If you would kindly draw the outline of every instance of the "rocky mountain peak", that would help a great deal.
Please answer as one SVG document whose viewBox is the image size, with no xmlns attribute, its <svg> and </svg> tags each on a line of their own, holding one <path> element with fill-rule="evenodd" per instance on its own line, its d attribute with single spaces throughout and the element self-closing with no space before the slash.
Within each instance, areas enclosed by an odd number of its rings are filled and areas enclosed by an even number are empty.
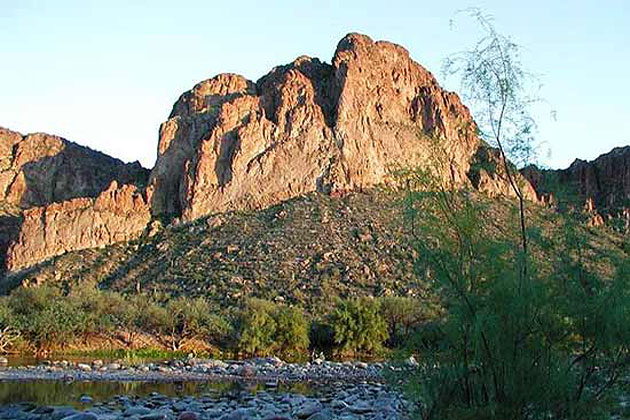
<svg viewBox="0 0 630 420">
<path fill-rule="evenodd" d="M 275 67 L 254 83 L 240 75 L 225 73 L 200 82 L 178 98 L 168 119 L 159 128 L 158 156 L 145 190 L 132 179 L 110 175 L 89 178 L 88 174 L 98 175 L 105 158 L 83 157 L 71 143 L 47 135 L 25 139 L 19 135 L 0 132 L 7 140 L 1 144 L 12 155 L 0 164 L 18 168 L 21 163 L 52 156 L 59 173 L 70 173 L 69 177 L 55 176 L 54 188 L 45 182 L 50 172 L 38 170 L 43 185 L 61 190 L 40 199 L 29 198 L 29 204 L 42 206 L 25 212 L 17 239 L 10 246 L 8 259 L 11 269 L 21 269 L 67 251 L 105 245 L 139 236 L 152 218 L 190 221 L 206 215 L 234 210 L 259 209 L 315 191 L 338 195 L 396 181 L 393 172 L 399 169 L 423 167 L 454 187 L 472 187 L 497 195 L 512 195 L 501 172 L 475 165 L 481 145 L 470 113 L 456 94 L 443 90 L 432 74 L 412 59 L 405 48 L 389 42 L 375 41 L 364 35 L 353 33 L 340 40 L 329 64 L 315 58 L 301 56 L 288 64 Z M 129 171 L 139 170 L 137 165 L 122 165 Z M 19 143 L 32 144 L 21 153 Z M 72 159 L 57 158 L 72 151 Z M 28 196 L 19 188 L 16 195 Z M 488 151 L 484 156 L 497 157 Z"/>
<path fill-rule="evenodd" d="M 349 34 L 340 41 L 330 64 L 302 55 L 289 64 L 276 67 L 254 84 L 238 75 L 221 75 L 197 85 L 179 99 L 170 118 L 161 126 L 158 162 L 152 173 L 150 183 L 153 187 L 152 210 L 154 215 L 174 215 L 188 221 L 206 214 L 234 209 L 259 208 L 312 191 L 334 193 L 365 188 L 384 182 L 394 167 L 427 166 L 435 153 L 444 154 L 447 168 L 437 175 L 451 179 L 457 185 L 468 185 L 469 161 L 479 145 L 470 113 L 455 94 L 442 90 L 432 74 L 410 58 L 406 49 L 388 42 L 375 42 L 365 35 Z"/>
</svg>

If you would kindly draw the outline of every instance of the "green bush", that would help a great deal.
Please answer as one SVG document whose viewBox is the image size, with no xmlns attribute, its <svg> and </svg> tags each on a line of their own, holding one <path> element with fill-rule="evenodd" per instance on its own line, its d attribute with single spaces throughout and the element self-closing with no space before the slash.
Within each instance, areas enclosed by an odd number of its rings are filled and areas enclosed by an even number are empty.
<svg viewBox="0 0 630 420">
<path fill-rule="evenodd" d="M 85 328 L 85 321 L 86 315 L 76 303 L 63 297 L 58 290 L 46 286 L 35 288 L 19 288 L 10 296 L 9 305 L 14 315 L 16 326 L 27 340 L 34 345 L 38 352 L 47 351 L 71 340 L 82 334 Z"/>
<path fill-rule="evenodd" d="M 334 341 L 340 353 L 351 353 L 355 355 L 358 353 L 379 353 L 383 348 L 383 344 L 388 338 L 388 331 L 387 326 L 380 312 L 380 306 L 378 301 L 366 299 L 355 299 L 353 300 L 341 300 L 337 302 L 330 316 L 329 321 L 333 331 Z"/>
<path fill-rule="evenodd" d="M 294 358 L 308 349 L 309 345 L 309 326 L 303 312 L 299 309 L 275 304 L 271 302 L 258 299 L 250 299 L 246 303 L 241 319 L 238 348 L 244 354 L 264 356 L 274 354 Z"/>
<path fill-rule="evenodd" d="M 21 339 L 21 332 L 16 328 L 15 319 L 7 298 L 5 297 L 0 297 L 0 354 L 3 354 L 12 351 L 17 342 Z"/>
<path fill-rule="evenodd" d="M 161 332 L 169 341 L 169 347 L 174 351 L 178 351 L 189 340 L 197 339 L 209 342 L 211 341 L 216 342 L 222 339 L 229 329 L 228 324 L 219 316 L 213 313 L 209 302 L 203 298 L 189 298 L 181 297 L 169 301 L 166 305 L 165 310 L 167 316 L 163 317 L 163 321 L 161 327 Z"/>
<path fill-rule="evenodd" d="M 440 312 L 436 303 L 406 297 L 390 296 L 379 299 L 381 313 L 388 327 L 389 338 L 387 342 L 388 347 L 393 348 L 399 347 L 408 342 L 411 337 L 413 332 L 422 324 L 438 318 Z"/>
<path fill-rule="evenodd" d="M 259 355 L 263 356 L 271 354 L 274 337 L 276 332 L 277 324 L 273 316 L 275 306 L 270 302 L 258 299 L 250 299 L 246 303 L 242 316 L 241 321 L 238 347 L 241 352 L 251 355 Z"/>
<path fill-rule="evenodd" d="M 310 342 L 309 337 L 309 324 L 302 310 L 294 307 L 280 306 L 275 309 L 274 316 L 276 323 L 276 328 L 273 346 L 275 351 L 280 355 L 294 359 L 298 358 L 299 355 L 304 354 L 309 347 Z"/>
<path fill-rule="evenodd" d="M 120 321 L 118 318 L 120 311 L 128 309 L 124 297 L 117 293 L 98 290 L 96 287 L 82 287 L 82 288 L 69 294 L 65 299 L 78 309 L 84 316 L 81 330 L 84 335 L 101 334 L 108 334 L 121 327 Z"/>
</svg>

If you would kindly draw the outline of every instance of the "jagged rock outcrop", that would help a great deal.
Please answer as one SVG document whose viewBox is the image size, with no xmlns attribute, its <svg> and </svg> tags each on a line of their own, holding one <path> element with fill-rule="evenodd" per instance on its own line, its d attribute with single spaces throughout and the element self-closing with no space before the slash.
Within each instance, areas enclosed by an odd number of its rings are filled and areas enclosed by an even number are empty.
<svg viewBox="0 0 630 420">
<path fill-rule="evenodd" d="M 514 186 L 518 189 L 523 198 L 529 201 L 537 202 L 539 199 L 535 190 L 531 183 L 509 162 L 510 168 L 511 182 L 505 168 L 505 164 L 501 156 L 500 150 L 482 143 L 473 157 L 470 170 L 468 174 L 474 188 L 483 193 L 491 197 L 505 196 L 512 197 L 517 196 Z"/>
<path fill-rule="evenodd" d="M 24 267 L 55 254 L 58 250 L 69 249 L 83 241 L 71 237 L 77 233 L 72 230 L 65 231 L 67 220 L 59 225 L 58 234 L 54 238 L 60 242 L 54 244 L 50 238 L 44 242 L 36 242 L 44 233 L 35 231 L 32 224 L 21 227 L 23 221 L 32 223 L 29 218 L 36 212 L 55 214 L 55 218 L 48 218 L 48 226 L 63 218 L 57 214 L 66 210 L 79 208 L 81 203 L 95 202 L 93 199 L 79 200 L 70 205 L 65 200 L 96 197 L 109 187 L 112 181 L 123 184 L 127 183 L 141 186 L 146 185 L 149 171 L 141 167 L 137 162 L 128 164 L 104 154 L 68 141 L 60 137 L 42 133 L 25 135 L 0 127 L 0 275 L 6 268 L 6 255 L 10 244 L 15 241 L 12 267 Z M 48 206 L 54 203 L 63 203 L 49 207 L 44 207 L 24 215 L 23 210 L 39 206 Z M 80 224 L 87 227 L 89 221 L 83 215 Z M 27 244 L 33 249 L 29 252 L 20 249 Z M 67 217 L 78 217 L 76 213 L 69 212 Z"/>
<path fill-rule="evenodd" d="M 308 57 L 301 57 L 288 65 L 275 68 L 255 84 L 237 75 L 221 75 L 201 83 L 181 97 L 175 105 L 170 119 L 161 126 L 158 162 L 152 173 L 150 183 L 155 189 L 152 201 L 154 214 L 180 214 L 184 220 L 191 220 L 206 214 L 234 209 L 259 208 L 312 191 L 335 193 L 360 189 L 385 182 L 392 168 L 434 165 L 435 156 L 440 156 L 441 170 L 436 173 L 451 180 L 457 185 L 467 185 L 470 159 L 480 145 L 470 113 L 455 94 L 442 90 L 431 73 L 412 60 L 404 48 L 388 42 L 375 42 L 365 35 L 351 34 L 341 40 L 330 65 Z"/>
<path fill-rule="evenodd" d="M 16 271 L 69 251 L 105 246 L 113 243 L 137 238 L 144 230 L 151 218 L 149 200 L 137 187 L 130 185 L 119 186 L 114 180 L 109 187 L 95 198 L 79 198 L 25 210 L 23 214 L 23 220 L 17 240 L 10 245 L 7 254 L 7 267 L 9 271 Z"/>
<path fill-rule="evenodd" d="M 120 183 L 146 184 L 148 170 L 142 168 L 138 162 L 128 164 L 104 154 L 68 141 L 60 137 L 41 133 L 35 133 L 24 136 L 18 133 L 0 127 L 0 200 L 23 208 L 45 205 L 78 197 L 94 197 L 104 190 L 114 179 Z"/>
<path fill-rule="evenodd" d="M 615 220 L 621 223 L 621 229 L 630 230 L 630 146 L 616 148 L 590 162 L 577 159 L 566 169 L 560 170 L 543 170 L 532 166 L 522 169 L 523 175 L 531 182 L 540 198 L 545 201 L 568 200 L 574 205 L 581 206 L 591 216 L 590 225 L 601 225 L 607 220 Z"/>
</svg>

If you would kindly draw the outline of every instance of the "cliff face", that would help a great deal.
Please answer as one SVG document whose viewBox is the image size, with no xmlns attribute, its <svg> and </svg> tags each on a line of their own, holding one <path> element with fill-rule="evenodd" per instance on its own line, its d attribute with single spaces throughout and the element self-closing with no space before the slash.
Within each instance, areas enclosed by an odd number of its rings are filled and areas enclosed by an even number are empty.
<svg viewBox="0 0 630 420">
<path fill-rule="evenodd" d="M 84 211 L 95 203 L 94 197 L 98 196 L 102 203 L 105 191 L 111 185 L 126 184 L 146 184 L 149 171 L 141 167 L 139 163 L 126 164 L 119 160 L 68 141 L 60 137 L 41 133 L 25 135 L 0 127 L 0 259 L 2 263 L 0 274 L 6 269 L 22 268 L 83 244 L 83 247 L 106 243 L 109 232 L 129 228 L 133 229 L 133 224 L 121 223 L 119 219 L 116 226 L 109 226 L 110 222 L 101 222 L 96 214 L 103 215 L 105 211 L 103 206 L 93 214 Z M 80 229 L 69 228 L 71 219 Z"/>
<path fill-rule="evenodd" d="M 150 221 L 150 213 L 148 201 L 143 194 L 139 192 L 135 186 L 127 185 L 119 187 L 115 180 L 109 187 L 95 198 L 79 198 L 26 210 L 23 214 L 23 220 L 18 237 L 9 247 L 7 255 L 7 270 L 16 271 L 68 251 L 99 247 L 122 241 L 134 239 L 140 235 Z"/>
<path fill-rule="evenodd" d="M 443 91 L 430 73 L 411 59 L 405 48 L 386 42 L 375 42 L 363 35 L 351 34 L 341 40 L 330 65 L 308 57 L 301 57 L 288 65 L 275 68 L 255 84 L 239 76 L 227 74 L 202 82 L 183 95 L 175 105 L 171 117 L 161 126 L 157 165 L 152 172 L 150 184 L 155 188 L 152 200 L 154 214 L 180 214 L 184 220 L 191 220 L 206 214 L 233 209 L 260 208 L 307 192 L 320 191 L 333 194 L 368 187 L 386 181 L 392 168 L 428 165 L 434 155 L 441 155 L 443 169 L 437 174 L 463 186 L 468 184 L 469 163 L 479 144 L 470 113 L 455 94 Z"/>
<path fill-rule="evenodd" d="M 406 49 L 388 42 L 375 42 L 365 35 L 351 34 L 340 40 L 330 65 L 310 57 L 300 57 L 288 65 L 276 67 L 255 83 L 235 74 L 222 74 L 200 83 L 180 97 L 167 120 L 160 127 L 157 161 L 144 191 L 128 184 L 143 184 L 144 171 L 55 137 L 41 134 L 23 136 L 5 130 L 1 132 L 0 191 L 6 201 L 25 208 L 39 206 L 23 212 L 22 224 L 8 251 L 7 262 L 10 270 L 19 270 L 65 252 L 132 239 L 140 235 L 152 217 L 170 217 L 188 221 L 216 212 L 261 208 L 313 191 L 336 195 L 388 182 L 394 169 L 423 167 L 454 187 L 474 187 L 494 195 L 514 195 L 500 169 L 472 165 L 480 155 L 480 144 L 471 115 L 455 93 L 443 91 L 432 74 L 410 58 Z M 488 151 L 488 160 L 497 159 Z"/>
<path fill-rule="evenodd" d="M 512 180 L 508 177 L 502 157 L 499 149 L 483 144 L 478 149 L 472 159 L 471 168 L 468 174 L 474 188 L 479 191 L 491 197 L 509 196 L 516 197 L 515 187 L 519 190 L 524 199 L 535 202 L 539 201 L 536 191 L 528 179 L 519 173 L 515 167 L 511 167 L 510 172 L 512 176 Z"/>
<path fill-rule="evenodd" d="M 577 201 L 576 205 L 582 206 L 586 212 L 591 214 L 591 224 L 598 225 L 615 220 L 621 223 L 621 228 L 630 231 L 630 146 L 614 148 L 611 152 L 602 155 L 590 162 L 577 159 L 566 169 L 560 170 L 541 170 L 535 167 L 527 167 L 521 172 L 533 185 L 541 199 L 553 202 L 560 196 L 565 196 Z"/>
<path fill-rule="evenodd" d="M 0 127 L 0 201 L 23 208 L 45 205 L 79 197 L 94 197 L 107 188 L 114 179 L 121 184 L 130 183 L 145 183 L 149 172 L 138 163 L 128 164 L 99 152 L 83 147 L 59 137 L 41 133 L 31 134 L 25 136 Z"/>
</svg>

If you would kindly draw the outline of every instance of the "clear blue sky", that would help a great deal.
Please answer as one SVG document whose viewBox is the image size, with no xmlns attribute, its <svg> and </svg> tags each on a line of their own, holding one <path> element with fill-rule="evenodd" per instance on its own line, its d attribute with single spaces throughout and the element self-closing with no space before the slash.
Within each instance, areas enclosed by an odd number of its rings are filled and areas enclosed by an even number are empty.
<svg viewBox="0 0 630 420">
<path fill-rule="evenodd" d="M 547 143 L 540 159 L 551 167 L 565 167 L 575 158 L 592 159 L 616 146 L 630 145 L 630 8 L 628 0 L 568 1 L 531 0 L 527 1 L 398 1 L 394 0 L 245 1 L 173 1 L 91 0 L 62 1 L 0 0 L 0 125 L 26 133 L 40 131 L 56 134 L 128 161 L 139 159 L 145 166 L 152 166 L 156 156 L 158 125 L 167 118 L 174 100 L 197 82 L 223 72 L 236 72 L 255 80 L 276 65 L 286 63 L 305 53 L 329 62 L 339 39 L 348 32 L 360 32 L 404 45 L 415 59 L 436 74 L 446 87 L 456 90 L 456 81 L 444 81 L 440 74 L 440 63 L 447 55 L 470 46 L 478 34 L 462 22 L 451 29 L 448 22 L 457 10 L 476 5 L 495 17 L 497 28 L 525 47 L 524 64 L 542 77 L 542 95 L 550 105 L 537 107 L 536 115 L 540 128 L 539 139 Z M 557 121 L 551 120 L 549 109 L 557 110 Z"/>
</svg>

